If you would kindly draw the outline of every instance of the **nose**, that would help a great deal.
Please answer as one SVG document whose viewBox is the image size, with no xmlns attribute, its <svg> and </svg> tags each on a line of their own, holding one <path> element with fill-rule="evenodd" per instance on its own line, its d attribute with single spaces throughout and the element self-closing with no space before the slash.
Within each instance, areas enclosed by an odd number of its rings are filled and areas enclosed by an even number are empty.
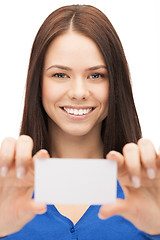
<svg viewBox="0 0 160 240">
<path fill-rule="evenodd" d="M 76 100 L 81 101 L 79 100 L 84 100 L 88 99 L 89 95 L 90 95 L 88 87 L 86 81 L 85 83 L 85 79 L 79 78 L 75 78 L 77 79 L 73 79 L 70 86 L 69 93 L 68 91 L 69 96 L 72 100 Z"/>
</svg>

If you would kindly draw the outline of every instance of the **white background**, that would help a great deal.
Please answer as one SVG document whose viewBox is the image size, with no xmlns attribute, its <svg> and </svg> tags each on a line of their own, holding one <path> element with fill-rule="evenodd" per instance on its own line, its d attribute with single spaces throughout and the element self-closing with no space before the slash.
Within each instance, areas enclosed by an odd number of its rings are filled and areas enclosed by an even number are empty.
<svg viewBox="0 0 160 240">
<path fill-rule="evenodd" d="M 160 16 L 160 8 L 158 4 L 159 0 L 99 0 L 56 0 L 27 0 L 29 1 L 13 0 L 0 1 L 0 143 L 4 137 L 12 136 L 16 138 L 18 137 L 23 108 L 25 88 L 25 84 L 29 59 L 32 44 L 35 36 L 40 26 L 46 17 L 55 9 L 64 5 L 75 4 L 88 4 L 96 6 L 107 15 L 115 28 L 122 42 L 130 68 L 135 101 L 144 137 L 150 138 L 154 142 L 156 146 L 160 145 L 160 105 L 160 79 L 160 48 L 158 42 L 160 43 Z"/>
</svg>

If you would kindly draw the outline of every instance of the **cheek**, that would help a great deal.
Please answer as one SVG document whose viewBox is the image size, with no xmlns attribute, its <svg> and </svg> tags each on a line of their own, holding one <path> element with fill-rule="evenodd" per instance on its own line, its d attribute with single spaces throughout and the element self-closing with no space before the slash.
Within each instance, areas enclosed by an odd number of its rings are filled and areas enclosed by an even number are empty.
<svg viewBox="0 0 160 240">
<path fill-rule="evenodd" d="M 43 85 L 42 86 L 42 100 L 44 105 L 49 105 L 47 104 L 53 103 L 53 104 L 57 102 L 61 98 L 62 94 L 62 88 L 61 88 L 55 84 L 54 84 L 50 82 L 44 81 Z"/>
<path fill-rule="evenodd" d="M 103 105 L 108 106 L 108 95 L 109 97 L 108 92 L 107 93 L 102 91 L 101 90 L 101 94 L 99 98 L 100 101 Z"/>
<path fill-rule="evenodd" d="M 109 89 L 109 83 L 107 80 L 107 82 L 100 86 L 98 87 L 97 85 L 97 88 L 94 95 L 95 95 L 95 96 L 99 102 L 102 107 L 105 106 L 103 107 L 107 107 L 108 105 Z"/>
<path fill-rule="evenodd" d="M 102 102 L 106 105 L 108 106 L 109 91 L 109 81 L 107 81 L 104 86 L 101 93 L 102 98 Z"/>
<path fill-rule="evenodd" d="M 51 112 L 55 112 L 53 110 L 55 104 L 57 100 L 57 96 L 56 95 L 57 91 L 55 91 L 55 90 L 51 84 L 47 83 L 44 82 L 42 86 L 42 103 L 45 110 L 48 116 L 49 115 L 50 115 Z"/>
<path fill-rule="evenodd" d="M 54 95 L 53 96 L 51 88 L 46 85 L 48 84 L 43 84 L 42 89 L 42 100 L 43 106 L 46 112 L 48 113 L 48 109 L 50 105 L 50 103 L 54 101 L 53 97 Z"/>
<path fill-rule="evenodd" d="M 50 92 L 51 89 L 46 85 L 48 84 L 43 83 L 42 86 L 42 100 L 45 101 L 50 99 L 51 91 Z"/>
<path fill-rule="evenodd" d="M 108 113 L 109 101 L 108 103 L 109 95 L 109 84 L 108 82 L 104 84 L 102 88 L 102 85 L 101 88 L 98 88 L 96 93 L 96 97 L 99 102 L 100 106 L 100 110 L 99 121 L 101 122 L 107 117 Z"/>
</svg>

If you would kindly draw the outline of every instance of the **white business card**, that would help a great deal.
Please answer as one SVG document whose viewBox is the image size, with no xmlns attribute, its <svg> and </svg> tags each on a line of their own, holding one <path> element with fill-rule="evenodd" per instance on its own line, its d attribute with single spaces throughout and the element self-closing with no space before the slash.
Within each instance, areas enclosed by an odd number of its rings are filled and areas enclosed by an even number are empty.
<svg viewBox="0 0 160 240">
<path fill-rule="evenodd" d="M 117 163 L 107 159 L 78 159 L 51 158 L 47 159 L 35 159 L 35 202 L 43 202 L 47 204 L 85 204 L 98 205 L 110 203 L 115 202 L 117 194 Z"/>
</svg>

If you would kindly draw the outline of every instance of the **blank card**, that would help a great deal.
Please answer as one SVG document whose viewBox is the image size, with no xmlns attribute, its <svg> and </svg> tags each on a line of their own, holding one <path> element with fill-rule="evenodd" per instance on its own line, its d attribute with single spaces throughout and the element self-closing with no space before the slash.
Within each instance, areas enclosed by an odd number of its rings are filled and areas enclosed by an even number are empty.
<svg viewBox="0 0 160 240">
<path fill-rule="evenodd" d="M 85 204 L 98 205 L 110 203 L 115 202 L 117 193 L 117 163 L 106 159 L 78 159 L 51 158 L 47 159 L 35 159 L 35 202 L 43 202 L 47 204 Z"/>
</svg>

